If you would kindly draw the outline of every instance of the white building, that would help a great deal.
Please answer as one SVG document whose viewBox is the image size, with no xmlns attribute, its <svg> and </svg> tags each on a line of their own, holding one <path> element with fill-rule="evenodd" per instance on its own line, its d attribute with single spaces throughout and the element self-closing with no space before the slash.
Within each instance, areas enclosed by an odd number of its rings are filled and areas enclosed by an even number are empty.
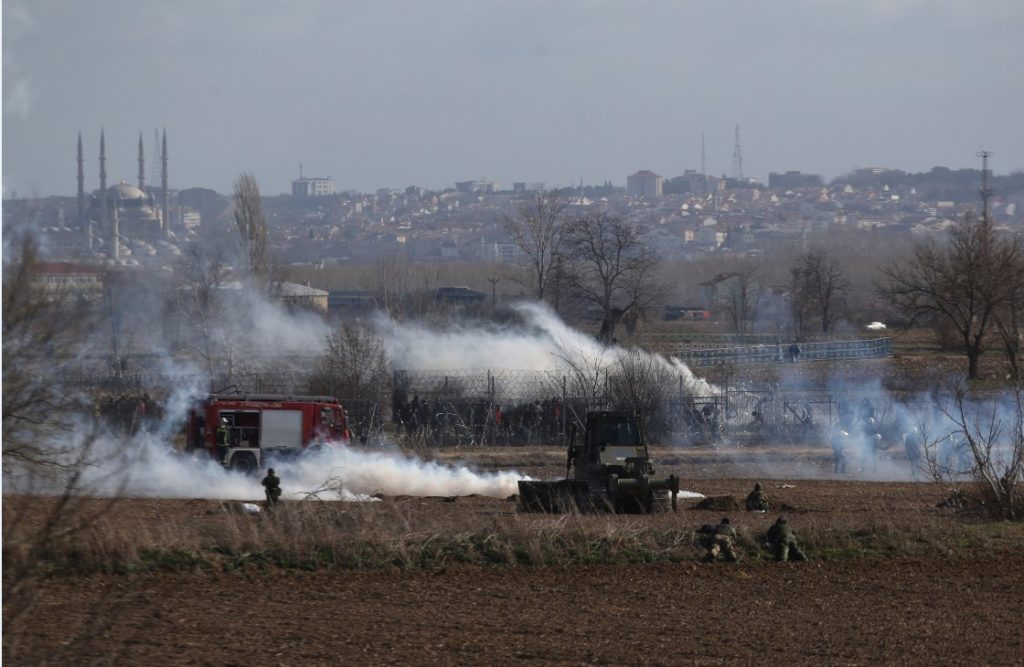
<svg viewBox="0 0 1024 667">
<path fill-rule="evenodd" d="M 333 195 L 335 192 L 335 184 L 331 178 L 309 178 L 302 177 L 292 181 L 292 195 L 295 197 L 316 197 Z"/>
<path fill-rule="evenodd" d="M 656 197 L 662 195 L 663 187 L 663 177 L 649 170 L 641 170 L 627 177 L 627 193 L 632 196 L 639 196 Z"/>
</svg>

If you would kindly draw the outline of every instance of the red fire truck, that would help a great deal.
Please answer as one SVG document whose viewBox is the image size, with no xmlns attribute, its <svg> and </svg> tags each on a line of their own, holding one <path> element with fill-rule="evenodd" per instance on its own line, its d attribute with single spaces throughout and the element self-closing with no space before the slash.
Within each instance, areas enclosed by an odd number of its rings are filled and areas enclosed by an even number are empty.
<svg viewBox="0 0 1024 667">
<path fill-rule="evenodd" d="M 228 468 L 249 473 L 268 466 L 269 460 L 293 457 L 310 447 L 326 442 L 348 441 L 350 436 L 343 407 L 335 398 L 326 396 L 294 396 L 263 394 L 211 394 L 190 408 L 187 429 L 187 449 L 191 452 L 205 452 Z M 227 432 L 227 446 L 218 443 L 217 430 L 223 424 Z"/>
</svg>

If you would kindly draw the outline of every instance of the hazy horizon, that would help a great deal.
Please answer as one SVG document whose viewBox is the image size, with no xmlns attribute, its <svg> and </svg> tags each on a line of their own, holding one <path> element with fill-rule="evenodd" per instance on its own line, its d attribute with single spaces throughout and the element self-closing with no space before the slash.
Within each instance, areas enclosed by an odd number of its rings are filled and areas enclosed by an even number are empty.
<svg viewBox="0 0 1024 667">
<path fill-rule="evenodd" d="M 983 146 L 994 153 L 990 166 L 998 174 L 1024 169 L 1024 136 L 1019 117 L 1024 101 L 1018 73 L 1024 58 L 1024 4 L 1010 0 L 871 0 L 854 4 L 804 0 L 751 5 L 738 2 L 696 3 L 500 2 L 338 3 L 316 0 L 284 4 L 235 0 L 147 4 L 113 0 L 88 3 L 6 0 L 3 4 L 3 195 L 69 195 L 75 192 L 75 140 L 82 131 L 88 191 L 96 188 L 99 129 L 106 129 L 108 182 L 136 181 L 138 136 L 144 135 L 148 180 L 154 164 L 153 130 L 167 127 L 171 187 L 205 186 L 226 193 L 240 171 L 252 171 L 268 196 L 287 191 L 302 162 L 306 176 L 331 176 L 340 190 L 418 185 L 439 190 L 461 180 L 542 181 L 551 186 L 610 181 L 621 186 L 629 173 L 647 168 L 669 177 L 700 167 L 702 131 L 706 134 L 708 174 L 732 174 L 733 126 L 741 125 L 744 175 L 766 180 L 769 171 L 799 170 L 832 178 L 858 167 L 879 166 L 924 172 L 934 166 L 979 168 L 975 153 Z"/>
</svg>

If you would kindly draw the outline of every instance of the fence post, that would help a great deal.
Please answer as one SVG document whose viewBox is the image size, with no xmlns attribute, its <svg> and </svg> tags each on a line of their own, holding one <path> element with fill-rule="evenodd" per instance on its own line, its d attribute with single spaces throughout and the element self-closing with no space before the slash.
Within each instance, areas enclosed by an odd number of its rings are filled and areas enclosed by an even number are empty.
<svg viewBox="0 0 1024 667">
<path fill-rule="evenodd" d="M 566 433 L 566 422 L 568 409 L 567 400 L 567 379 L 564 374 L 562 377 L 562 395 L 561 424 L 561 435 L 564 437 Z"/>
</svg>

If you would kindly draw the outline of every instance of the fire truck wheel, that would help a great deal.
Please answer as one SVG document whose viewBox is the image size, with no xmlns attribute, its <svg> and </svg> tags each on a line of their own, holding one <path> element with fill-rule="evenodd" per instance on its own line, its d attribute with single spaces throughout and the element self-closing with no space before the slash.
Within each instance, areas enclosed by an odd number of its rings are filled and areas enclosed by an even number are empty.
<svg viewBox="0 0 1024 667">
<path fill-rule="evenodd" d="M 258 468 L 254 457 L 251 454 L 245 453 L 234 457 L 231 462 L 231 469 L 244 474 L 254 474 Z"/>
</svg>

